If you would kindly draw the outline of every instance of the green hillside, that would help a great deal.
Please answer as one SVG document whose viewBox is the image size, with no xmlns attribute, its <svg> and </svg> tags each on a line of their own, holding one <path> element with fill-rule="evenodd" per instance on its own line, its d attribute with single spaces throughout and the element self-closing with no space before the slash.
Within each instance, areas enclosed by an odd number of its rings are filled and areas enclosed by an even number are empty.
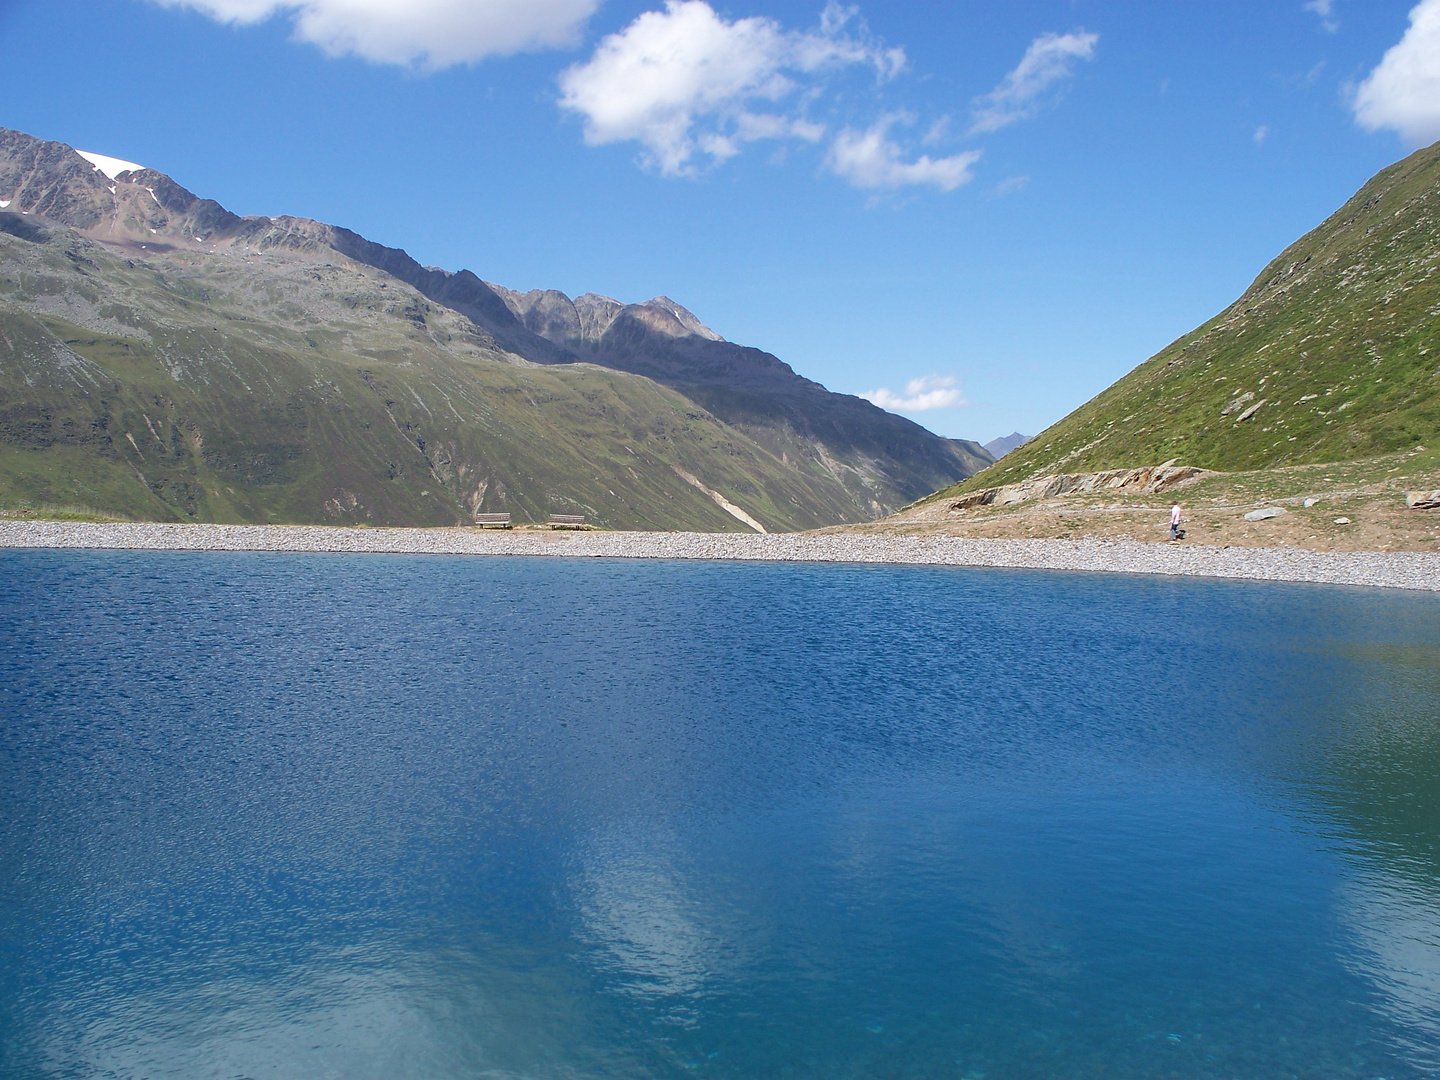
<svg viewBox="0 0 1440 1080">
<path fill-rule="evenodd" d="M 0 509 L 77 506 L 142 519 L 452 525 L 480 512 L 509 511 L 520 521 L 544 521 L 550 512 L 581 512 L 600 525 L 634 528 L 746 529 L 676 471 L 683 468 L 773 529 L 797 529 L 855 516 L 843 490 L 826 477 L 780 459 L 670 389 L 645 378 L 586 364 L 536 366 L 500 351 L 464 317 L 368 266 L 285 253 L 170 253 L 165 264 L 142 265 L 65 229 L 48 232 L 2 214 L 16 234 L 0 233 Z"/>
<path fill-rule="evenodd" d="M 944 494 L 1022 481 L 1039 476 L 1153 465 L 1175 459 L 1181 464 L 1226 471 L 1358 459 L 1440 441 L 1440 143 L 1383 170 L 1331 217 L 1276 258 L 1232 306 L 1156 355 L 1029 443 Z"/>
</svg>

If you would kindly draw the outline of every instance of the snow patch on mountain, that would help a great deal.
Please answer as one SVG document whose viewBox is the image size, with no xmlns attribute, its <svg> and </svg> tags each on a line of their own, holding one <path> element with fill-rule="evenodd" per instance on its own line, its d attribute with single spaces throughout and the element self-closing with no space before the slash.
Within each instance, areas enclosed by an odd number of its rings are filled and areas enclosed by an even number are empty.
<svg viewBox="0 0 1440 1080">
<path fill-rule="evenodd" d="M 143 170 L 144 166 L 110 156 L 77 150 L 75 152 L 93 166 L 95 170 L 104 173 L 109 179 L 114 180 L 123 172 Z"/>
</svg>

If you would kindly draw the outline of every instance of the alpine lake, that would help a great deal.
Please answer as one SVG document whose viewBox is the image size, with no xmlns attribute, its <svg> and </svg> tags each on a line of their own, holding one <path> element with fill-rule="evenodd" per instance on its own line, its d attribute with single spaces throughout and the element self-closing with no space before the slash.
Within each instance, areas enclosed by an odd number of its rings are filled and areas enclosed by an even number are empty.
<svg viewBox="0 0 1440 1080">
<path fill-rule="evenodd" d="M 0 1076 L 173 1080 L 725 1078 L 1416 1078 L 1440 1075 L 1440 595 L 1318 586 L 1021 571 L 585 559 L 0 551 Z"/>
</svg>

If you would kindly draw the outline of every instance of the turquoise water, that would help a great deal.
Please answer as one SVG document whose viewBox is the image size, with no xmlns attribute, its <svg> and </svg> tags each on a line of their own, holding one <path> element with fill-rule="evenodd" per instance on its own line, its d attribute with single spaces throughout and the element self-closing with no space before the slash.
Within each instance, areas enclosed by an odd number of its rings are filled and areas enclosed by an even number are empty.
<svg viewBox="0 0 1440 1080">
<path fill-rule="evenodd" d="M 1422 1077 L 1440 1068 L 1440 597 L 1336 588 L 952 569 L 457 558 L 0 552 L 0 1077 L 597 1078 Z"/>
</svg>

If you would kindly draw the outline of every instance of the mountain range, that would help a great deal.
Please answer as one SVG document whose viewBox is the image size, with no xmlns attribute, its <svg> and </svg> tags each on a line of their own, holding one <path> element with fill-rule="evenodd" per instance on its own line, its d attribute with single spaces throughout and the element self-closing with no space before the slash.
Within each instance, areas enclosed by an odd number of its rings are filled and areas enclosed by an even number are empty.
<svg viewBox="0 0 1440 1080">
<path fill-rule="evenodd" d="M 633 305 L 590 293 L 574 299 L 549 289 L 518 293 L 473 274 L 436 269 L 343 228 L 299 217 L 238 216 L 154 170 L 0 128 L 0 509 L 77 507 L 146 519 L 435 525 L 469 521 L 478 513 L 509 512 L 518 521 L 543 521 L 550 512 L 580 513 L 596 524 L 625 528 L 796 529 L 873 519 L 987 466 L 994 458 L 975 442 L 946 439 L 856 397 L 829 392 L 768 353 L 727 341 L 666 296 Z"/>
</svg>

